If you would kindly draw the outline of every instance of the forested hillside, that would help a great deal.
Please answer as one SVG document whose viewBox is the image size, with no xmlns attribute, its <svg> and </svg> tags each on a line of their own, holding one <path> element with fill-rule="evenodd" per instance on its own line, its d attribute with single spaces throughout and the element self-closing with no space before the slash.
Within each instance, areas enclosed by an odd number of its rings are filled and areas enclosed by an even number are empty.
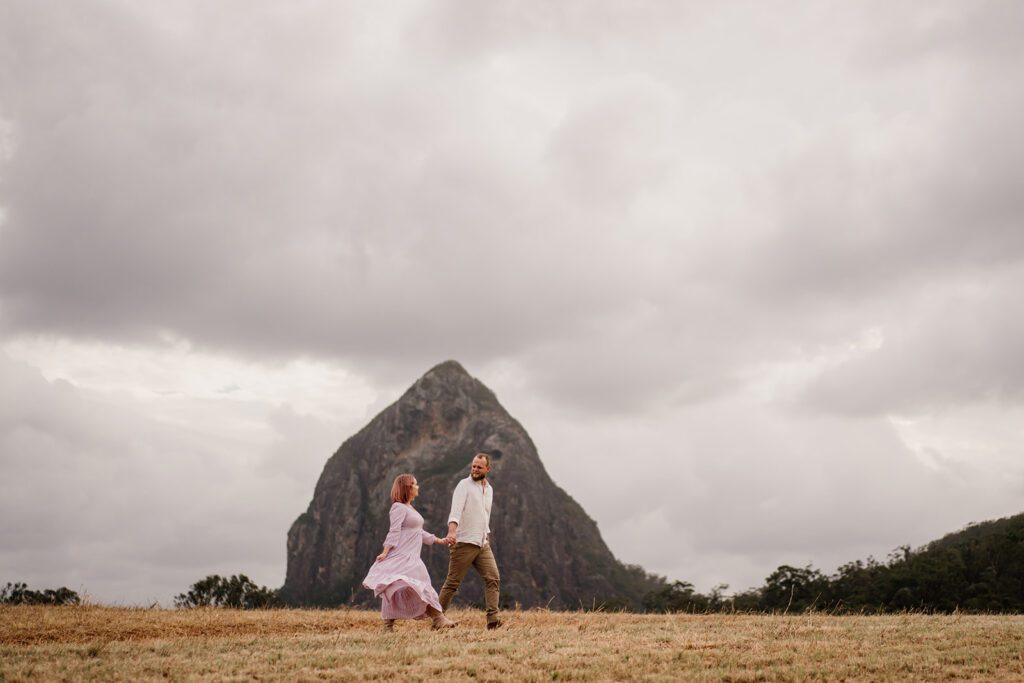
<svg viewBox="0 0 1024 683">
<path fill-rule="evenodd" d="M 965 611 L 969 612 L 1024 613 L 1024 513 L 1015 516 L 973 525 L 914 550 L 907 546 L 899 547 L 884 563 L 871 558 L 846 563 L 831 577 L 810 566 L 804 567 L 781 566 L 766 578 L 764 586 L 726 598 L 722 586 L 705 595 L 695 592 L 690 584 L 678 581 L 646 596 L 643 604 L 650 611 L 697 611 L 730 609 L 758 611 L 798 611 L 810 608 L 842 612 L 890 612 L 908 610 L 935 612 Z"/>
</svg>

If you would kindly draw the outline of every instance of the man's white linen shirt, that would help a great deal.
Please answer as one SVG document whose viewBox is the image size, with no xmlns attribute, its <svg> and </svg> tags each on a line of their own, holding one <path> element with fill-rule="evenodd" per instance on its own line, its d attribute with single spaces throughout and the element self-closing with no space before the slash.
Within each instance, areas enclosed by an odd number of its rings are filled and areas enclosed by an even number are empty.
<svg viewBox="0 0 1024 683">
<path fill-rule="evenodd" d="M 485 488 L 470 476 L 458 483 L 453 494 L 451 512 L 448 521 L 457 523 L 456 534 L 456 541 L 468 543 L 482 547 L 487 544 L 489 533 L 489 521 L 493 498 L 493 488 L 488 481 Z"/>
</svg>

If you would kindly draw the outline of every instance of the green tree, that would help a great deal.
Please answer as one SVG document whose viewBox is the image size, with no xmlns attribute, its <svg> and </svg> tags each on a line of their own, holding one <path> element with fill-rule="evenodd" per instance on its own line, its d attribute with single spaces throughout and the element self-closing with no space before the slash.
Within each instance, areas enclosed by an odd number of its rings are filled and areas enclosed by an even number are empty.
<svg viewBox="0 0 1024 683">
<path fill-rule="evenodd" d="M 663 613 L 686 612 L 697 612 L 708 611 L 708 599 L 704 596 L 695 592 L 694 587 L 691 583 L 683 581 L 675 581 L 660 589 L 649 592 L 643 598 L 643 606 L 646 611 Z"/>
<path fill-rule="evenodd" d="M 77 605 L 82 603 L 78 593 L 66 587 L 55 589 L 46 589 L 42 591 L 30 590 L 24 582 L 7 583 L 0 591 L 0 604 L 39 604 L 62 605 Z"/>
<path fill-rule="evenodd" d="M 766 583 L 762 593 L 762 608 L 768 611 L 800 611 L 816 607 L 824 607 L 829 599 L 829 579 L 809 564 L 803 568 L 798 568 L 787 565 L 783 565 L 766 578 Z"/>
<path fill-rule="evenodd" d="M 180 594 L 174 598 L 175 606 L 179 608 L 212 607 L 224 607 L 242 609 L 253 609 L 275 607 L 280 604 L 276 591 L 257 585 L 243 573 L 226 578 L 216 575 L 211 575 L 193 584 L 188 592 Z"/>
</svg>

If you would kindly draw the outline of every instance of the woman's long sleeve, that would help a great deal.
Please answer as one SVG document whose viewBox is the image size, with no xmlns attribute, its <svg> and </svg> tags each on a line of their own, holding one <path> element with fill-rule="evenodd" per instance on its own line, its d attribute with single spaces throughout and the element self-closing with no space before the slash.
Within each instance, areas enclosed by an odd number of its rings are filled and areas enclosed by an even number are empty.
<svg viewBox="0 0 1024 683">
<path fill-rule="evenodd" d="M 393 548 L 398 545 L 403 523 L 409 507 L 396 502 L 390 509 L 390 524 L 389 531 L 384 541 L 384 546 Z"/>
</svg>

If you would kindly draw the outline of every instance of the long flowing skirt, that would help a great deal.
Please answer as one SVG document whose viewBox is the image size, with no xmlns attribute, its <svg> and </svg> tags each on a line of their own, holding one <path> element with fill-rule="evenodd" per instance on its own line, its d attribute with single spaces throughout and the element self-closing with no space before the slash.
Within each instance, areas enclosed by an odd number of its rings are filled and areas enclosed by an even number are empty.
<svg viewBox="0 0 1024 683">
<path fill-rule="evenodd" d="M 411 557 L 392 554 L 382 561 L 375 562 L 363 582 L 363 586 L 374 591 L 375 595 L 382 599 L 382 619 L 413 619 L 426 618 L 427 607 L 431 606 L 441 612 L 437 591 L 432 588 L 426 567 L 419 557 Z"/>
</svg>

